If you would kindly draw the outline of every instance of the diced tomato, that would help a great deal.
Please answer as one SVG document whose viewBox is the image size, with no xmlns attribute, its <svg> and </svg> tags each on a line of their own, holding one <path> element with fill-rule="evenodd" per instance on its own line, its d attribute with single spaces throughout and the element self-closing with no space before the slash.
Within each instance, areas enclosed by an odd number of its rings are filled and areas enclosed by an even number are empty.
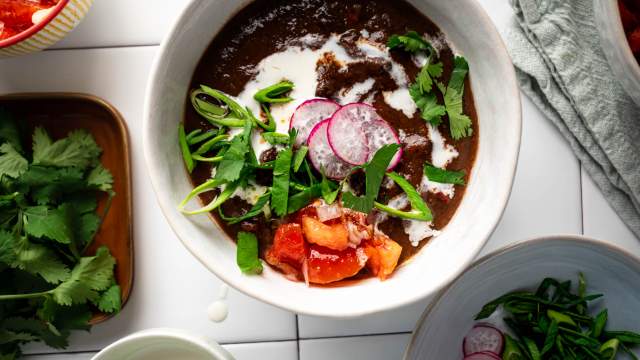
<svg viewBox="0 0 640 360">
<path fill-rule="evenodd" d="M 276 231 L 273 244 L 268 250 L 265 256 L 266 261 L 270 264 L 279 268 L 289 275 L 294 275 L 298 277 L 301 273 L 302 265 L 305 261 L 307 249 L 303 236 L 301 224 L 291 223 L 280 225 Z"/>
<path fill-rule="evenodd" d="M 343 250 L 347 248 L 349 243 L 349 234 L 344 224 L 338 223 L 331 225 L 325 224 L 318 220 L 307 216 L 302 216 L 302 225 L 304 236 L 309 243 L 320 245 L 335 250 Z"/>
<path fill-rule="evenodd" d="M 327 284 L 348 278 L 354 276 L 363 268 L 366 261 L 362 256 L 358 256 L 358 250 L 351 248 L 341 251 L 334 250 L 317 245 L 311 245 L 309 255 L 307 260 L 308 264 L 308 278 L 310 283 L 323 284 Z"/>
<path fill-rule="evenodd" d="M 382 280 L 386 279 L 394 272 L 402 252 L 402 247 L 397 243 L 385 235 L 377 234 L 373 241 L 367 242 L 364 246 L 364 251 L 368 258 L 367 267 L 371 272 Z"/>
</svg>

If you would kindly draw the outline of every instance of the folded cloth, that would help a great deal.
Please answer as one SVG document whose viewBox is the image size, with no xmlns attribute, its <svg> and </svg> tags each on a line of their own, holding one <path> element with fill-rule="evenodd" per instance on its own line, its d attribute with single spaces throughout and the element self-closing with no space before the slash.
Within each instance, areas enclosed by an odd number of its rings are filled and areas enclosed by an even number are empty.
<svg viewBox="0 0 640 360">
<path fill-rule="evenodd" d="M 598 30 L 595 25 L 593 0 L 510 0 L 517 19 L 506 34 L 507 44 L 514 63 L 521 88 L 558 128 L 568 141 L 584 167 L 601 189 L 611 205 L 636 236 L 640 238 L 640 107 L 634 104 L 614 77 L 600 44 Z"/>
</svg>

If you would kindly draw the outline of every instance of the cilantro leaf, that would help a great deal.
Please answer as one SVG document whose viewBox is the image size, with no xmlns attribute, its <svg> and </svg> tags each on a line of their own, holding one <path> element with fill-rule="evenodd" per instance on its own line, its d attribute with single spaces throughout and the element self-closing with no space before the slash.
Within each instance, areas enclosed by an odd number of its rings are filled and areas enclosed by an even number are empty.
<svg viewBox="0 0 640 360">
<path fill-rule="evenodd" d="M 393 49 L 403 49 L 408 52 L 415 53 L 421 51 L 427 51 L 432 52 L 433 50 L 431 44 L 415 31 L 409 31 L 404 35 L 399 35 L 395 34 L 390 37 L 387 44 L 388 48 Z"/>
<path fill-rule="evenodd" d="M 440 62 L 433 64 L 429 61 L 421 70 L 416 78 L 416 83 L 419 87 L 420 93 L 425 94 L 431 92 L 433 85 L 433 79 L 438 78 L 442 75 L 443 69 L 443 64 Z"/>
<path fill-rule="evenodd" d="M 315 184 L 289 197 L 288 202 L 288 208 L 287 213 L 292 214 L 308 205 L 320 196 L 322 195 L 321 186 L 320 184 Z"/>
<path fill-rule="evenodd" d="M 77 130 L 72 132 L 65 138 L 53 142 L 49 136 L 43 128 L 39 127 L 35 129 L 33 137 L 33 163 L 37 165 L 60 167 L 67 167 L 72 166 L 84 168 L 97 163 L 101 150 L 90 133 L 84 130 Z"/>
<path fill-rule="evenodd" d="M 58 168 L 38 166 L 32 166 L 16 181 L 21 185 L 27 186 L 31 191 L 30 197 L 39 204 L 49 204 L 57 202 L 63 194 L 84 190 L 87 186 L 83 172 L 80 168 L 72 167 Z"/>
<path fill-rule="evenodd" d="M 406 194 L 412 207 L 412 211 L 403 211 L 378 203 L 375 204 L 376 208 L 386 212 L 393 216 L 412 220 L 429 221 L 433 221 L 433 216 L 431 211 L 425 201 L 413 186 L 402 176 L 394 172 L 391 172 L 386 175 L 393 180 Z"/>
<path fill-rule="evenodd" d="M 106 313 L 110 313 L 119 312 L 121 308 L 121 288 L 116 284 L 114 284 L 101 294 L 100 298 L 96 304 L 99 310 Z"/>
<path fill-rule="evenodd" d="M 23 148 L 20 140 L 21 138 L 19 129 L 15 120 L 9 112 L 2 108 L 0 108 L 0 143 L 8 142 L 17 152 L 22 152 Z"/>
<path fill-rule="evenodd" d="M 258 255 L 258 240 L 254 234 L 246 232 L 239 232 L 237 239 L 237 253 L 236 257 L 237 263 L 242 272 L 246 274 L 258 274 L 262 273 L 263 267 Z"/>
<path fill-rule="evenodd" d="M 279 152 L 275 161 L 273 176 L 273 181 L 271 197 L 271 206 L 276 214 L 279 216 L 283 216 L 287 214 L 288 206 L 289 187 L 290 177 L 290 172 L 293 154 L 290 147 L 280 152 Z"/>
<path fill-rule="evenodd" d="M 252 128 L 252 123 L 249 121 L 245 121 L 244 130 L 242 134 L 238 135 L 231 140 L 231 145 L 225 153 L 222 160 L 217 168 L 215 179 L 226 182 L 232 182 L 238 180 L 246 164 L 247 155 L 250 151 L 250 140 Z"/>
<path fill-rule="evenodd" d="M 442 116 L 446 114 L 446 108 L 442 105 L 438 105 L 436 96 L 433 92 L 426 94 L 422 94 L 419 89 L 419 85 L 416 83 L 410 87 L 409 91 L 411 96 L 421 113 L 421 117 L 426 121 L 436 126 L 440 125 L 442 121 Z"/>
<path fill-rule="evenodd" d="M 366 193 L 364 196 L 357 196 L 350 192 L 345 192 L 342 197 L 343 205 L 354 210 L 365 213 L 369 213 L 373 209 L 375 201 L 378 195 L 380 187 L 389 164 L 399 149 L 399 145 L 395 144 L 388 144 L 378 150 L 371 161 L 363 167 L 366 175 L 366 185 L 365 183 Z"/>
<path fill-rule="evenodd" d="M 26 233 L 32 236 L 39 238 L 45 237 L 63 244 L 70 244 L 73 239 L 73 231 L 70 224 L 71 220 L 71 208 L 69 204 L 64 204 L 55 209 L 50 209 L 45 206 L 41 206 L 31 207 L 24 210 L 25 219 L 24 228 Z"/>
<path fill-rule="evenodd" d="M 48 324 L 37 319 L 20 317 L 11 317 L 3 320 L 0 324 L 0 328 L 7 329 L 14 332 L 20 332 L 29 333 L 37 337 L 50 347 L 61 349 L 67 347 L 68 345 L 66 338 L 69 334 L 61 334 L 52 324 Z"/>
<path fill-rule="evenodd" d="M 343 185 L 343 183 L 336 184 L 332 181 L 331 181 L 323 174 L 321 185 L 322 193 L 323 198 L 327 204 L 333 204 L 336 200 Z"/>
<path fill-rule="evenodd" d="M 113 177 L 110 171 L 105 168 L 102 164 L 98 164 L 97 166 L 90 171 L 87 178 L 87 182 L 89 186 L 94 187 L 102 191 L 107 192 L 113 190 Z"/>
<path fill-rule="evenodd" d="M 88 301 L 96 302 L 99 298 L 99 292 L 107 289 L 113 283 L 113 271 L 115 263 L 115 259 L 110 255 L 109 250 L 105 247 L 100 247 L 97 251 L 95 256 L 89 257 L 82 257 L 72 271 L 70 277 L 50 292 L 56 302 L 62 305 L 82 304 Z"/>
<path fill-rule="evenodd" d="M 40 275 L 43 279 L 49 283 L 56 284 L 67 279 L 70 273 L 65 264 L 60 261 L 54 251 L 42 245 L 32 243 L 25 237 L 17 238 L 13 235 L 0 230 L 0 261 L 8 265 L 13 268 L 23 270 L 33 274 Z"/>
<path fill-rule="evenodd" d="M 19 177 L 22 174 L 28 169 L 28 162 L 9 142 L 4 144 L 0 145 L 0 178 L 5 175 L 15 178 Z"/>
<path fill-rule="evenodd" d="M 439 183 L 461 185 L 465 185 L 465 171 L 449 171 L 445 169 L 438 168 L 432 165 L 433 164 L 426 163 L 424 167 L 424 172 L 427 177 L 430 181 Z"/>
<path fill-rule="evenodd" d="M 468 116 L 463 113 L 464 80 L 468 72 L 468 65 L 465 59 L 461 56 L 457 56 L 454 61 L 454 69 L 452 73 L 451 78 L 447 87 L 442 84 L 438 84 L 438 87 L 443 94 L 447 114 L 449 118 L 451 136 L 455 141 L 465 137 L 471 136 L 473 132 L 472 125 L 472 121 Z"/>
</svg>

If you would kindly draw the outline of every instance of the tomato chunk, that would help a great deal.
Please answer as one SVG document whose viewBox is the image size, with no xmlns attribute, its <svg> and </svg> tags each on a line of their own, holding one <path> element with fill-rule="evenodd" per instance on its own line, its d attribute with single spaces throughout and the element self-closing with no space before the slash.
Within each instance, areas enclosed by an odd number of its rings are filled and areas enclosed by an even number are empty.
<svg viewBox="0 0 640 360">
<path fill-rule="evenodd" d="M 303 230 L 306 240 L 310 243 L 320 245 L 335 250 L 344 250 L 348 247 L 349 241 L 349 234 L 344 224 L 340 223 L 331 225 L 327 225 L 318 220 L 307 216 L 302 216 L 302 224 Z"/>
<path fill-rule="evenodd" d="M 279 268 L 289 275 L 294 275 L 298 278 L 301 273 L 302 265 L 305 261 L 307 249 L 303 236 L 301 224 L 291 223 L 280 225 L 276 231 L 273 244 L 266 253 L 265 258 L 268 263 Z"/>
<path fill-rule="evenodd" d="M 371 272 L 382 280 L 386 279 L 394 272 L 402 252 L 402 247 L 397 243 L 386 236 L 387 235 L 377 234 L 373 241 L 368 243 L 364 246 L 364 250 L 368 258 L 367 267 Z"/>
<path fill-rule="evenodd" d="M 317 245 L 311 245 L 308 260 L 308 279 L 310 283 L 323 284 L 327 284 L 351 277 L 357 274 L 364 266 L 366 262 L 366 256 L 362 250 L 358 251 L 352 247 L 342 251 L 338 251 Z"/>
</svg>

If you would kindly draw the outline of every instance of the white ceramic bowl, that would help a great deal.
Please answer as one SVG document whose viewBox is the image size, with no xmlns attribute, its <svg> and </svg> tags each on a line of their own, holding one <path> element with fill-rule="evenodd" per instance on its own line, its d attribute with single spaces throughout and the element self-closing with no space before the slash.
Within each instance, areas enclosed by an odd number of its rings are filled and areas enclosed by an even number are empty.
<svg viewBox="0 0 640 360">
<path fill-rule="evenodd" d="M 218 344 L 200 337 L 178 329 L 149 329 L 125 337 L 108 346 L 93 357 L 92 360 L 147 360 L 170 359 L 195 360 L 234 360 L 233 356 Z"/>
<path fill-rule="evenodd" d="M 446 360 L 462 360 L 462 340 L 474 323 L 474 318 L 484 304 L 505 293 L 516 290 L 534 290 L 545 277 L 552 277 L 562 280 L 572 280 L 575 286 L 580 271 L 585 275 L 589 293 L 604 293 L 604 302 L 594 302 L 597 312 L 603 306 L 609 309 L 608 329 L 640 331 L 640 288 L 640 259 L 623 250 L 608 244 L 578 236 L 552 236 L 523 242 L 497 251 L 477 261 L 436 298 L 427 309 L 418 324 L 405 355 L 405 360 L 431 359 Z"/>
<path fill-rule="evenodd" d="M 193 189 L 183 165 L 178 143 L 177 125 L 182 118 L 189 85 L 196 64 L 216 33 L 230 17 L 250 1 L 220 0 L 193 0 L 181 15 L 162 45 L 152 71 L 145 104 L 144 127 L 144 150 L 151 181 L 164 214 L 175 232 L 192 254 L 221 279 L 242 292 L 266 302 L 297 313 L 333 317 L 353 317 L 390 309 L 416 301 L 433 294 L 459 274 L 471 261 L 483 246 L 499 220 L 508 200 L 516 167 L 521 133 L 521 117 L 520 96 L 512 64 L 502 41 L 493 24 L 476 0 L 411 0 L 413 4 L 436 23 L 446 34 L 455 47 L 468 59 L 471 69 L 470 76 L 480 123 L 477 160 L 464 198 L 456 214 L 441 235 L 434 239 L 410 262 L 399 268 L 391 279 L 381 282 L 376 279 L 369 279 L 350 286 L 327 288 L 310 287 L 286 279 L 268 266 L 262 276 L 243 276 L 235 263 L 235 245 L 207 216 L 185 217 L 175 207 Z"/>
<path fill-rule="evenodd" d="M 632 52 L 626 37 L 623 27 L 617 0 L 594 0 L 594 9 L 597 27 L 599 31 L 602 48 L 614 74 L 625 90 L 635 103 L 640 105 L 640 67 Z"/>
</svg>

